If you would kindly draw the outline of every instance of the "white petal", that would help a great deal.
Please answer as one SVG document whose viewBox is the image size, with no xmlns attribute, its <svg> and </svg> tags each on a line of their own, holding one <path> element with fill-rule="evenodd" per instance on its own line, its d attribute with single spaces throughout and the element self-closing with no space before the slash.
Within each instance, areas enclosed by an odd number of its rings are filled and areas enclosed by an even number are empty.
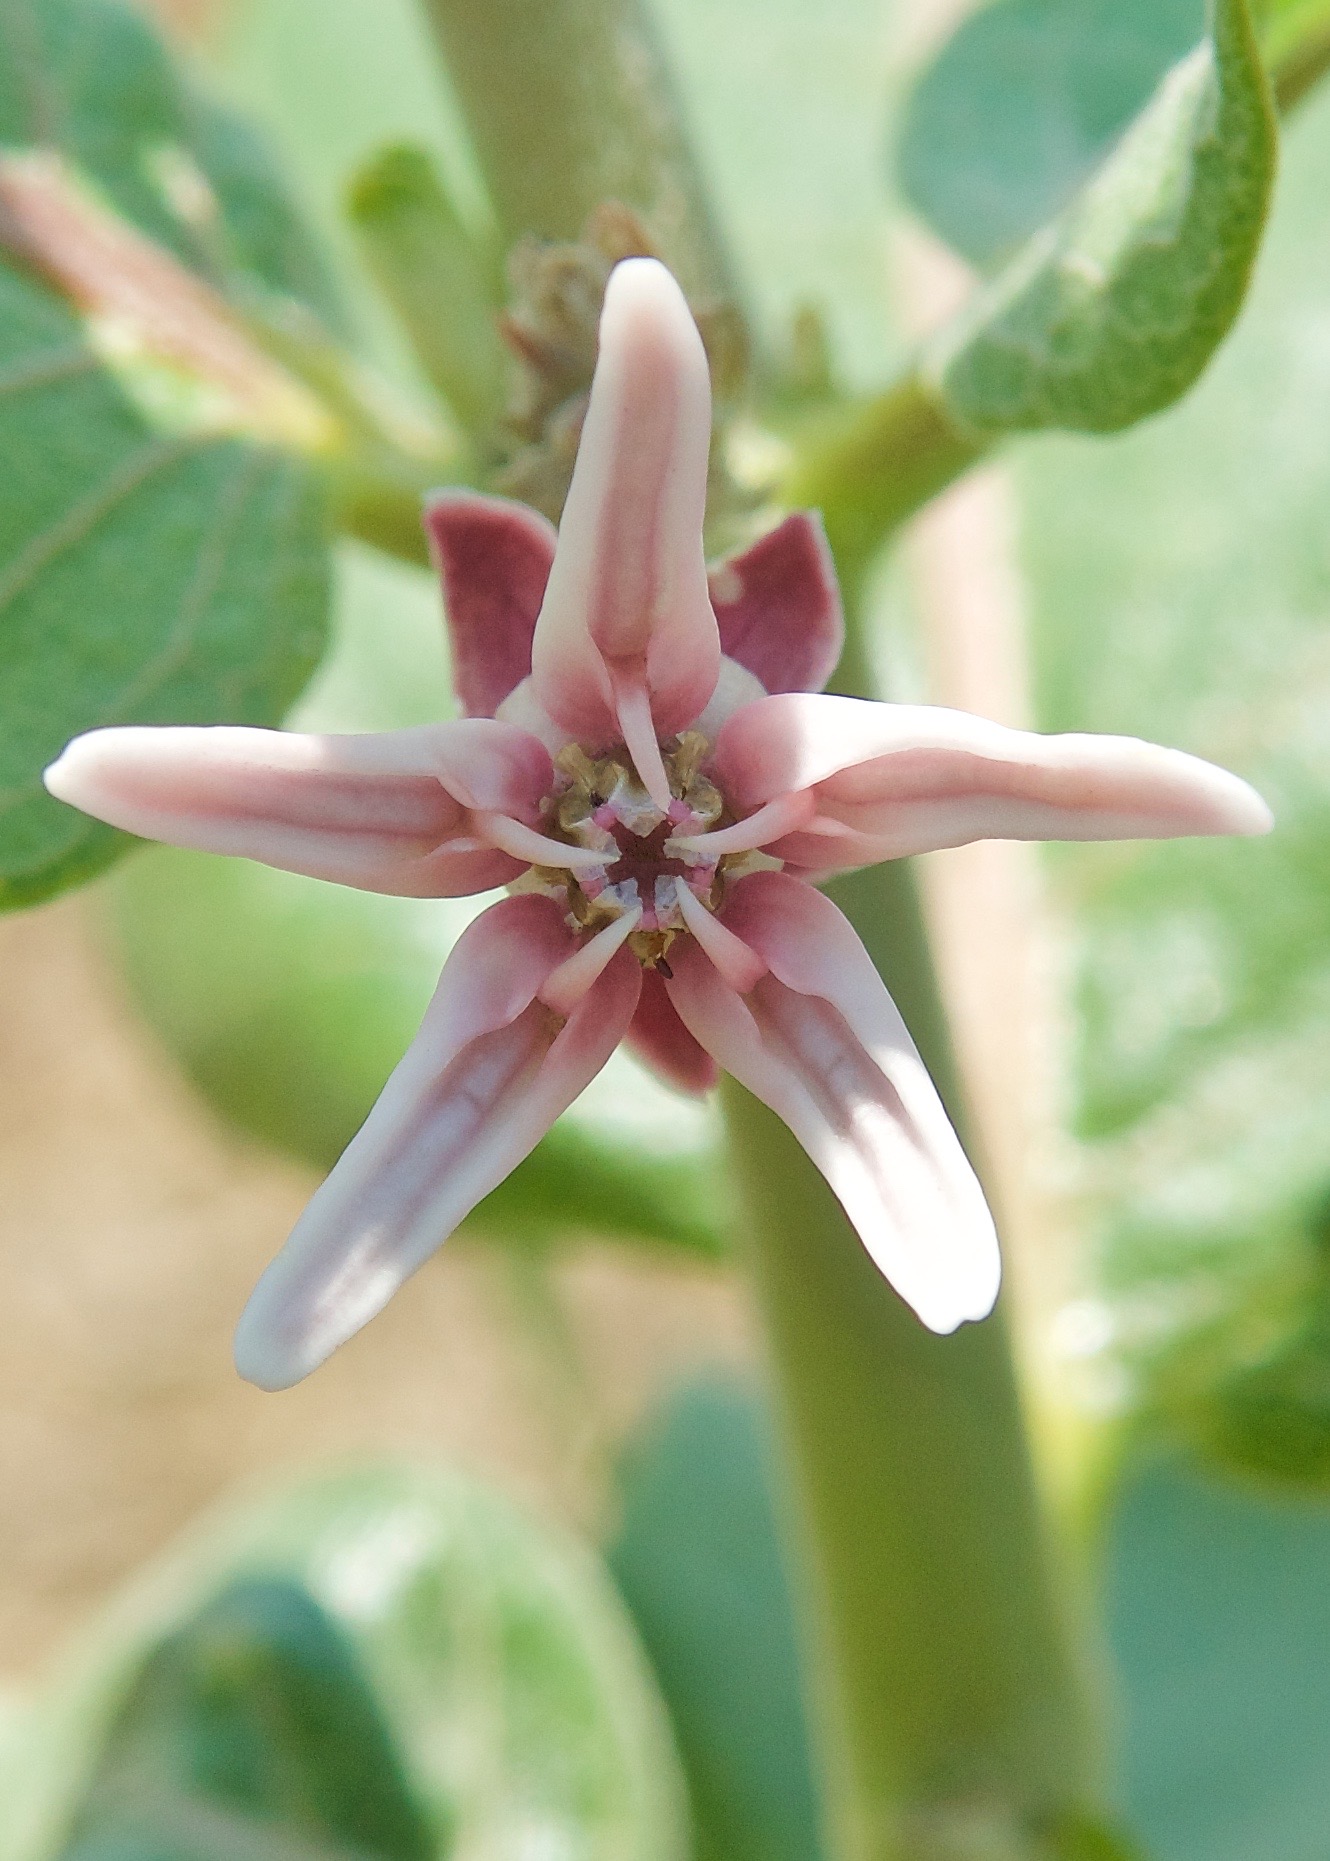
<svg viewBox="0 0 1330 1861">
<path fill-rule="evenodd" d="M 284 1388 L 301 1379 L 372 1318 L 472 1209 L 530 1152 L 550 1125 L 603 1066 L 632 1019 L 640 987 L 640 968 L 625 950 L 611 960 L 565 1021 L 538 999 L 538 991 L 573 947 L 557 906 L 542 897 L 523 895 L 500 902 L 472 924 L 454 949 L 419 1034 L 363 1127 L 308 1207 L 286 1245 L 260 1281 L 236 1330 L 236 1362 L 242 1374 L 266 1389 Z"/>
</svg>

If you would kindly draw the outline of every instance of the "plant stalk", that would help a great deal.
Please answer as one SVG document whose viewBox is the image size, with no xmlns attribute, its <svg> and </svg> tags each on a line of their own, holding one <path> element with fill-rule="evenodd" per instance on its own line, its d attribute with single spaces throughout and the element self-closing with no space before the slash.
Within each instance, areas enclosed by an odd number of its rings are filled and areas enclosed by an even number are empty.
<svg viewBox="0 0 1330 1861">
<path fill-rule="evenodd" d="M 885 540 L 918 510 L 987 453 L 993 440 L 958 424 L 938 390 L 912 367 L 886 388 L 861 401 L 837 403 L 814 414 L 794 439 L 791 466 L 781 487 L 782 500 L 791 506 L 821 509 L 843 581 L 859 578 Z"/>
<path fill-rule="evenodd" d="M 928 1334 L 878 1274 L 821 1177 L 781 1122 L 738 1087 L 726 1086 L 725 1106 L 747 1218 L 749 1258 L 766 1326 L 775 1393 L 788 1451 L 794 1513 L 811 1592 L 810 1641 L 821 1700 L 832 1853 L 841 1861 L 1016 1861 L 1074 1853 L 1103 1795 L 1103 1749 L 1093 1667 L 1079 1634 L 1067 1575 L 1038 1491 L 1005 1322 L 1000 1313 L 944 1339 Z M 903 861 L 848 875 L 829 888 L 858 929 L 908 1023 L 953 1116 L 961 1124 L 956 1075 L 912 873 Z M 863 691 L 869 682 L 857 639 L 842 666 L 842 684 Z"/>
<path fill-rule="evenodd" d="M 506 247 L 524 236 L 560 241 L 575 240 L 592 210 L 606 202 L 618 201 L 639 213 L 692 301 L 736 297 L 734 281 L 684 128 L 676 91 L 649 14 L 637 0 L 421 0 L 469 129 Z"/>
</svg>

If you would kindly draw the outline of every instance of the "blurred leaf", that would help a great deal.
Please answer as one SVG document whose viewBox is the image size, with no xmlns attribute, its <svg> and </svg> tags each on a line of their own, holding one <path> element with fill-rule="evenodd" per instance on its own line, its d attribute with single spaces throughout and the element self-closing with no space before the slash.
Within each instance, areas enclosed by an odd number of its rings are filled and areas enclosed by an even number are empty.
<svg viewBox="0 0 1330 1861">
<path fill-rule="evenodd" d="M 1330 108 L 1318 98 L 1289 130 L 1275 214 L 1243 325 L 1195 395 L 1167 419 L 1109 444 L 1049 439 L 1021 460 L 1024 555 L 1032 585 L 1039 722 L 1050 729 L 1126 731 L 1179 744 L 1247 773 L 1273 802 L 1278 828 L 1266 841 L 1066 849 L 1054 865 L 1078 960 L 1077 1126 L 1088 1145 L 1082 1184 L 1096 1239 L 1105 1307 L 1094 1318 L 1107 1392 L 1126 1408 L 1169 1414 L 1209 1449 L 1221 1424 L 1204 1404 L 1258 1393 L 1244 1378 L 1288 1347 L 1294 1376 L 1316 1283 L 1307 1222 L 1330 1186 L 1330 783 L 1325 717 L 1330 699 L 1330 536 L 1324 518 L 1330 494 L 1330 348 L 1324 316 L 1330 273 L 1323 233 Z"/>
<path fill-rule="evenodd" d="M 114 934 L 122 966 L 150 1023 L 217 1109 L 244 1129 L 322 1168 L 330 1167 L 362 1122 L 414 1035 L 456 937 L 491 899 L 408 899 L 365 893 L 241 861 L 154 847 L 125 866 L 113 894 Z M 616 1056 L 599 1079 L 473 1218 L 474 1226 L 522 1245 L 588 1232 L 662 1243 L 714 1255 L 723 1252 L 726 1212 L 716 1128 L 709 1110 L 666 1089 L 625 1056 Z M 451 711 L 436 580 L 358 549 L 343 547 L 335 648 L 291 722 L 309 729 L 377 729 L 427 722 Z"/>
<path fill-rule="evenodd" d="M 1324 1861 L 1330 1812 L 1330 1515 L 1323 1507 L 1274 1503 L 1203 1477 L 1188 1466 L 1164 1464 L 1139 1473 L 1119 1501 L 1112 1527 L 1108 1576 L 1110 1630 L 1123 1686 L 1126 1808 L 1154 1861 Z"/>
<path fill-rule="evenodd" d="M 538 1526 L 476 1482 L 428 1470 L 389 1465 L 317 1477 L 208 1520 L 125 1591 L 40 1696 L 0 1783 L 0 1855 L 7 1861 L 39 1861 L 97 1768 L 108 1736 L 150 1652 L 239 1584 L 294 1586 L 307 1593 L 345 1642 L 432 1837 L 431 1854 L 574 1856 L 580 1861 L 683 1861 L 687 1851 L 683 1790 L 665 1713 L 623 1608 L 596 1559 L 576 1543 Z M 289 1615 L 273 1661 L 247 1654 L 249 1678 L 232 1693 L 227 1744 L 207 1759 L 253 1782 L 255 1710 L 271 1725 L 292 1727 L 306 1703 L 326 1710 L 318 1798 L 326 1807 L 341 1786 L 323 1771 L 366 1763 L 372 1753 L 333 1755 L 358 1712 L 345 1667 L 335 1679 L 344 1717 L 339 1730 L 316 1669 L 345 1656 Z M 288 1861 L 280 1849 L 244 1853 L 244 1861 Z M 258 1777 L 269 1791 L 296 1774 L 278 1769 Z M 167 1665 L 190 1672 L 177 1639 Z M 369 1815 L 369 1804 L 348 1800 L 346 1815 Z M 399 1824 L 397 1853 L 415 1836 Z"/>
<path fill-rule="evenodd" d="M 0 145 L 56 147 L 93 178 L 126 217 L 218 285 L 260 287 L 294 296 L 334 318 L 337 310 L 325 269 L 285 191 L 281 176 L 262 139 L 243 119 L 212 104 L 181 76 L 156 35 L 140 14 L 117 0 L 7 0 L 0 12 Z"/>
<path fill-rule="evenodd" d="M 204 1835 L 236 1816 L 236 1851 L 261 1840 L 266 1854 L 293 1837 L 385 1861 L 429 1861 L 437 1847 L 408 1791 L 398 1757 L 347 1635 L 301 1586 L 285 1578 L 242 1578 L 227 1586 L 150 1650 L 119 1704 L 74 1827 L 66 1861 L 88 1861 L 120 1843 L 178 1842 L 181 1853 L 194 1848 L 194 1830 Z"/>
<path fill-rule="evenodd" d="M 793 1607 L 775 1510 L 767 1417 L 759 1401 L 733 1384 L 704 1380 L 679 1391 L 651 1420 L 632 1450 L 621 1479 L 622 1519 L 608 1559 L 653 1662 L 671 1712 L 691 1790 L 699 1861 L 816 1861 L 823 1851 Z"/>
<path fill-rule="evenodd" d="M 276 722 L 308 676 L 322 647 L 327 594 L 326 540 L 322 493 L 304 464 L 234 440 L 157 433 L 97 363 L 76 320 L 49 292 L 0 267 L 0 452 L 10 463 L 0 537 L 0 907 L 29 903 L 86 876 L 111 860 L 127 839 L 44 795 L 39 772 L 78 731 L 113 722 Z"/>
<path fill-rule="evenodd" d="M 1275 135 L 1270 103 L 1244 0 L 1215 0 L 1211 33 L 1166 75 L 1146 108 L 1074 199 L 943 332 L 926 357 L 925 367 L 957 421 L 984 434 L 1055 426 L 1103 432 L 1127 426 L 1175 401 L 1200 374 L 1240 307 L 1262 231 L 1274 169 Z"/>
<path fill-rule="evenodd" d="M 1166 71 L 1196 45 L 1205 31 L 1205 0 L 995 0 L 967 17 L 918 79 L 906 103 L 897 137 L 896 168 L 908 202 L 958 253 L 985 268 L 1009 255 L 1067 203 L 1146 104 Z"/>
<path fill-rule="evenodd" d="M 312 670 L 322 648 L 327 599 L 324 493 L 306 465 L 192 422 L 165 418 L 166 400 L 145 401 L 102 368 L 83 321 L 52 291 L 0 263 L 0 449 L 9 465 L 0 549 L 0 907 L 29 903 L 89 875 L 112 859 L 126 839 L 44 796 L 39 772 L 77 731 L 112 722 L 276 722 Z M 210 107 L 181 82 L 148 26 L 111 0 L 17 0 L 0 11 L 0 144 L 36 144 L 77 161 L 137 228 L 227 289 L 297 291 L 326 304 L 320 270 L 259 144 L 244 126 Z"/>
</svg>

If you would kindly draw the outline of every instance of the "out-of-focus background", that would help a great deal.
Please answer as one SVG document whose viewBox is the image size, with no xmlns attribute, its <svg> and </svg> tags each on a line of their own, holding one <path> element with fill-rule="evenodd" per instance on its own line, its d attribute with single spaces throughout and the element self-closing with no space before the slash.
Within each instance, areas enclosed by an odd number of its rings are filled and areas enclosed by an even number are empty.
<svg viewBox="0 0 1330 1861">
<path fill-rule="evenodd" d="M 1271 229 L 1238 331 L 1184 405 L 1122 438 L 1025 441 L 926 511 L 878 577 L 882 669 L 893 690 L 1040 727 L 1118 730 L 1183 744 L 1248 773 L 1276 803 L 1283 831 L 1267 849 L 966 849 L 926 862 L 925 895 L 987 1181 L 1004 1227 L 1028 1386 L 1066 1504 L 1110 1511 L 1106 1556 L 1110 1632 L 1121 1672 L 1125 1800 L 1164 1861 L 1323 1861 L 1330 1810 L 1330 1359 L 1324 1202 L 1330 1185 L 1328 706 L 1330 690 L 1330 245 L 1325 238 L 1330 99 L 1312 97 L 1290 126 Z M 663 1396 L 705 1373 L 760 1387 L 760 1342 L 739 1272 L 717 1252 L 724 1187 L 714 1116 L 621 1069 L 582 1113 L 681 1184 L 677 1230 L 663 1247 L 621 1235 L 614 1186 L 528 1251 L 462 1235 L 314 1379 L 275 1398 L 239 1382 L 229 1360 L 233 1320 L 336 1149 L 348 1103 L 400 1050 L 458 920 L 417 901 L 340 902 L 325 888 L 148 850 L 81 893 L 0 920 L 0 1682 L 30 1679 L 118 1586 L 216 1498 L 278 1471 L 398 1451 L 446 1460 L 491 1479 L 541 1515 L 612 1540 L 621 1503 L 610 1470 Z M 870 384 L 963 294 L 972 275 L 887 185 L 892 102 L 966 6 L 662 0 L 659 22 L 762 329 L 778 345 L 800 305 L 818 306 L 843 380 Z M 157 0 L 159 16 L 208 84 L 262 122 L 344 275 L 351 311 L 386 377 L 419 386 L 400 337 L 354 264 L 339 203 L 349 175 L 381 144 L 408 137 L 459 170 L 459 137 L 435 60 L 409 0 Z M 332 729 L 417 721 L 448 704 L 441 626 L 430 578 L 351 543 L 338 546 L 335 648 L 296 715 Z M 1081 1489 L 1065 1471 L 1088 1439 L 1105 1443 Z"/>
</svg>

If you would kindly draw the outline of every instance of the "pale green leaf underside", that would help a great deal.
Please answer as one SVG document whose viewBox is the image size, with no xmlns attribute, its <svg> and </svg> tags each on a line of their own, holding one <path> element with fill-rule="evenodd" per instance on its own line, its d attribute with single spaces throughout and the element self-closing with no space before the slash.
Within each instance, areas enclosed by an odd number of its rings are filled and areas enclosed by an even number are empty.
<svg viewBox="0 0 1330 1861">
<path fill-rule="evenodd" d="M 1006 259 L 1062 207 L 1108 155 L 1117 139 L 1148 102 L 1164 73 L 1199 41 L 1205 30 L 1204 0 L 994 0 L 968 16 L 917 80 L 904 106 L 895 148 L 895 174 L 911 208 L 971 263 L 986 269 Z"/>
<path fill-rule="evenodd" d="M 926 364 L 957 420 L 983 433 L 1059 427 L 1098 432 L 1123 428 L 1171 403 L 1195 380 L 1228 330 L 1242 301 L 1264 224 L 1275 161 L 1275 128 L 1265 79 L 1243 0 L 1217 0 L 1211 33 L 1167 74 L 1152 99 L 1102 166 L 1057 219 L 1035 237 L 939 340 Z"/>
<path fill-rule="evenodd" d="M 0 907 L 30 903 L 96 870 L 112 857 L 121 838 L 44 795 L 39 774 L 73 734 L 101 725 L 134 722 L 277 722 L 316 663 L 323 641 L 328 576 L 322 495 L 307 468 L 284 457 L 229 440 L 163 436 L 152 431 L 95 360 L 74 317 L 44 288 L 0 267 L 0 455 L 10 462 L 0 514 Z"/>
</svg>

